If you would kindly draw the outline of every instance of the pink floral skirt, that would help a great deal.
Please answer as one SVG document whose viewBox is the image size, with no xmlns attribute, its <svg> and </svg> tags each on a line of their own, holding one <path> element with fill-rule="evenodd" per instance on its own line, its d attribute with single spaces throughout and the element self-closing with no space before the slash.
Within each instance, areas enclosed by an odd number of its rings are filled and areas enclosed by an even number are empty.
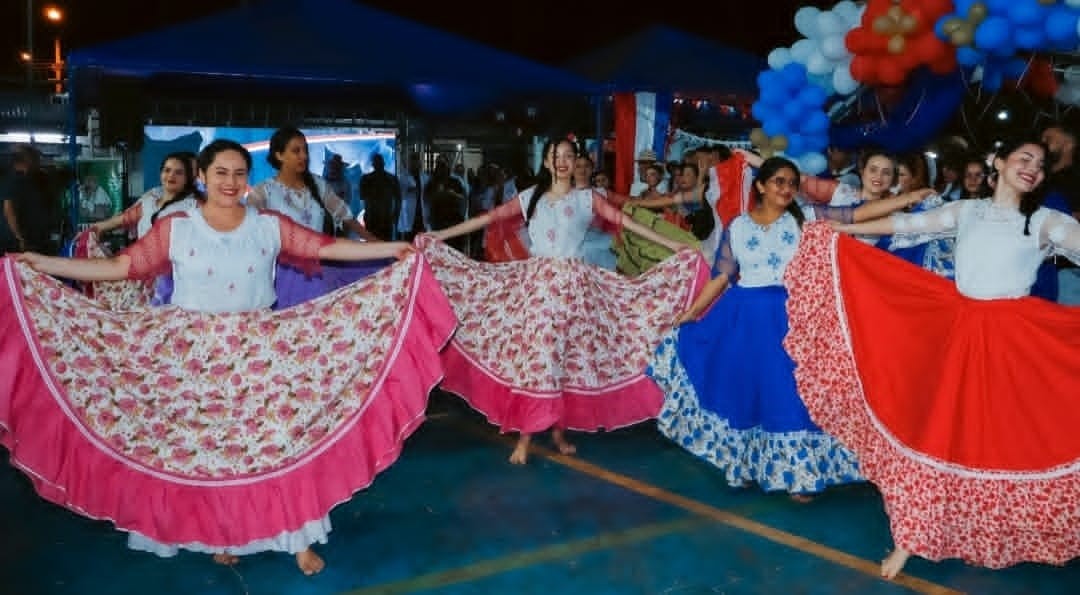
<svg viewBox="0 0 1080 595">
<path fill-rule="evenodd" d="M 695 251 L 681 251 L 637 278 L 629 278 L 568 258 L 538 258 L 500 263 L 477 263 L 429 236 L 419 236 L 416 243 L 431 263 L 436 277 L 452 304 L 461 323 L 443 357 L 446 374 L 442 387 L 457 394 L 504 431 L 537 432 L 554 426 L 583 431 L 618 428 L 656 417 L 664 400 L 661 391 L 645 373 L 649 359 L 677 315 L 690 305 L 709 273 L 701 255 Z"/>
<path fill-rule="evenodd" d="M 881 490 L 896 545 L 929 560 L 956 558 L 996 569 L 1026 561 L 1061 564 L 1080 555 L 1080 370 L 1080 310 L 1034 298 L 977 300 L 959 294 L 954 283 L 850 237 L 836 235 L 826 224 L 814 223 L 806 226 L 797 255 L 786 271 L 790 328 L 784 344 L 796 365 L 798 389 L 814 421 L 857 455 L 861 472 Z"/>
<path fill-rule="evenodd" d="M 284 311 L 211 314 L 186 311 L 173 306 L 117 312 L 11 259 L 0 260 L 0 441 L 44 498 L 90 518 L 111 520 L 118 528 L 163 544 L 199 544 L 202 551 L 238 549 L 312 526 L 395 461 L 405 440 L 422 421 L 429 392 L 444 375 L 439 355 L 456 326 L 453 312 L 422 256 L 417 254 L 344 289 Z"/>
<path fill-rule="evenodd" d="M 83 292 L 108 308 L 117 311 L 144 308 L 150 305 L 154 297 L 155 281 L 131 280 L 84 283 L 78 284 Z M 109 250 L 100 243 L 98 235 L 90 229 L 86 229 L 75 237 L 74 244 L 74 258 L 105 258 L 113 256 Z"/>
</svg>

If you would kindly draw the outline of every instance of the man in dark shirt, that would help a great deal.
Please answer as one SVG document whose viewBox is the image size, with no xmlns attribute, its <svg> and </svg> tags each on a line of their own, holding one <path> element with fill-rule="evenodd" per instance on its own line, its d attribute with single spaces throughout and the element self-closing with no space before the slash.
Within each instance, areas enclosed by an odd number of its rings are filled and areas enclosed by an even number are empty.
<svg viewBox="0 0 1080 595">
<path fill-rule="evenodd" d="M 50 207 L 52 199 L 49 194 L 48 176 L 40 168 L 40 155 L 36 149 L 26 144 L 15 148 L 13 160 L 13 172 L 0 192 L 0 201 L 6 229 L 0 236 L 0 251 L 30 251 L 54 255 L 58 249 L 54 231 L 56 214 Z"/>
<path fill-rule="evenodd" d="M 382 155 L 376 153 L 372 158 L 373 171 L 362 176 L 359 183 L 360 196 L 364 203 L 364 225 L 369 231 L 380 239 L 386 241 L 394 239 L 393 231 L 399 217 L 401 206 L 401 187 L 397 177 L 385 171 L 385 162 Z"/>
</svg>

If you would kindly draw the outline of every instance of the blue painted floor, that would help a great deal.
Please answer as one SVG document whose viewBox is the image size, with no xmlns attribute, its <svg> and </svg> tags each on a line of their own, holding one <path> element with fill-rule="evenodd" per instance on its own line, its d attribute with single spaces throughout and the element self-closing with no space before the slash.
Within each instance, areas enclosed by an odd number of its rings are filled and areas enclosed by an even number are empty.
<svg viewBox="0 0 1080 595">
<path fill-rule="evenodd" d="M 1029 564 L 997 571 L 969 567 L 955 560 L 936 564 L 914 559 L 898 582 L 889 583 L 876 578 L 877 562 L 890 548 L 886 519 L 877 493 L 867 484 L 836 489 L 808 504 L 796 504 L 784 496 L 726 488 L 719 473 L 660 436 L 651 423 L 603 435 L 572 434 L 580 455 L 569 460 L 544 449 L 548 437 L 537 437 L 539 449 L 523 469 L 507 463 L 511 443 L 451 396 L 434 395 L 428 421 L 407 444 L 403 457 L 368 489 L 333 511 L 331 542 L 318 548 L 328 568 L 315 578 L 301 576 L 288 554 L 264 554 L 243 558 L 235 570 L 213 564 L 206 555 L 183 554 L 170 560 L 127 550 L 124 536 L 105 523 L 83 519 L 37 498 L 24 477 L 3 460 L 0 467 L 0 594 L 7 595 L 174 595 L 356 595 L 406 593 L 503 594 L 817 594 L 970 593 L 982 595 L 1069 594 L 1080 592 L 1080 562 L 1060 568 Z"/>
</svg>

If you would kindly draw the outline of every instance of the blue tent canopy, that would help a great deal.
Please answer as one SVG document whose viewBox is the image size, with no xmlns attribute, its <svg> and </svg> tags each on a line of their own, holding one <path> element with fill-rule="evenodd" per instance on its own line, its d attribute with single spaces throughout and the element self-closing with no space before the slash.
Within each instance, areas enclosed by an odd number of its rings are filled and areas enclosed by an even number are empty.
<svg viewBox="0 0 1080 595">
<path fill-rule="evenodd" d="M 576 59 L 566 65 L 567 69 L 598 83 L 606 84 L 612 91 L 643 91 L 718 94 L 752 97 L 757 94 L 756 77 L 768 65 L 764 59 L 748 52 L 732 48 L 680 30 L 658 25 L 641 31 L 620 41 Z"/>
<path fill-rule="evenodd" d="M 269 81 L 282 84 L 333 83 L 389 89 L 407 93 L 421 110 L 431 113 L 458 112 L 506 96 L 588 95 L 595 91 L 595 85 L 582 77 L 511 54 L 347 0 L 266 0 L 199 20 L 72 52 L 68 62 L 73 73 L 90 69 L 116 76 L 141 77 L 174 74 Z"/>
</svg>

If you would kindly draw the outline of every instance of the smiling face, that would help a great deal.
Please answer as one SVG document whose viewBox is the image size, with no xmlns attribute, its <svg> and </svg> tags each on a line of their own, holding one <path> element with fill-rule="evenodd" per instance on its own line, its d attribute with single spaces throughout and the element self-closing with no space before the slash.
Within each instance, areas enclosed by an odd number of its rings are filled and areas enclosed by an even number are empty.
<svg viewBox="0 0 1080 595">
<path fill-rule="evenodd" d="M 577 156 L 572 144 L 568 141 L 561 141 L 550 149 L 545 158 L 544 165 L 546 169 L 550 172 L 554 181 L 568 181 L 571 177 L 574 167 L 574 163 Z"/>
<path fill-rule="evenodd" d="M 864 194 L 874 198 L 878 198 L 885 194 L 888 189 L 892 187 L 895 179 L 895 164 L 893 160 L 883 155 L 874 155 L 868 159 L 861 173 L 861 178 Z"/>
<path fill-rule="evenodd" d="M 1045 151 L 1041 146 L 1031 143 L 1021 145 L 1003 159 L 999 157 L 994 160 L 994 167 L 999 173 L 998 183 L 1021 194 L 1025 194 L 1035 189 L 1045 179 Z"/>
<path fill-rule="evenodd" d="M 219 207 L 234 207 L 239 205 L 243 197 L 248 184 L 249 169 L 244 155 L 234 150 L 224 150 L 217 154 L 205 171 L 200 172 L 200 176 L 206 187 L 207 201 Z"/>
<path fill-rule="evenodd" d="M 785 209 L 792 203 L 799 188 L 799 174 L 789 167 L 780 167 L 773 175 L 761 182 L 756 182 L 755 185 L 760 197 L 761 205 L 779 209 Z"/>
</svg>

